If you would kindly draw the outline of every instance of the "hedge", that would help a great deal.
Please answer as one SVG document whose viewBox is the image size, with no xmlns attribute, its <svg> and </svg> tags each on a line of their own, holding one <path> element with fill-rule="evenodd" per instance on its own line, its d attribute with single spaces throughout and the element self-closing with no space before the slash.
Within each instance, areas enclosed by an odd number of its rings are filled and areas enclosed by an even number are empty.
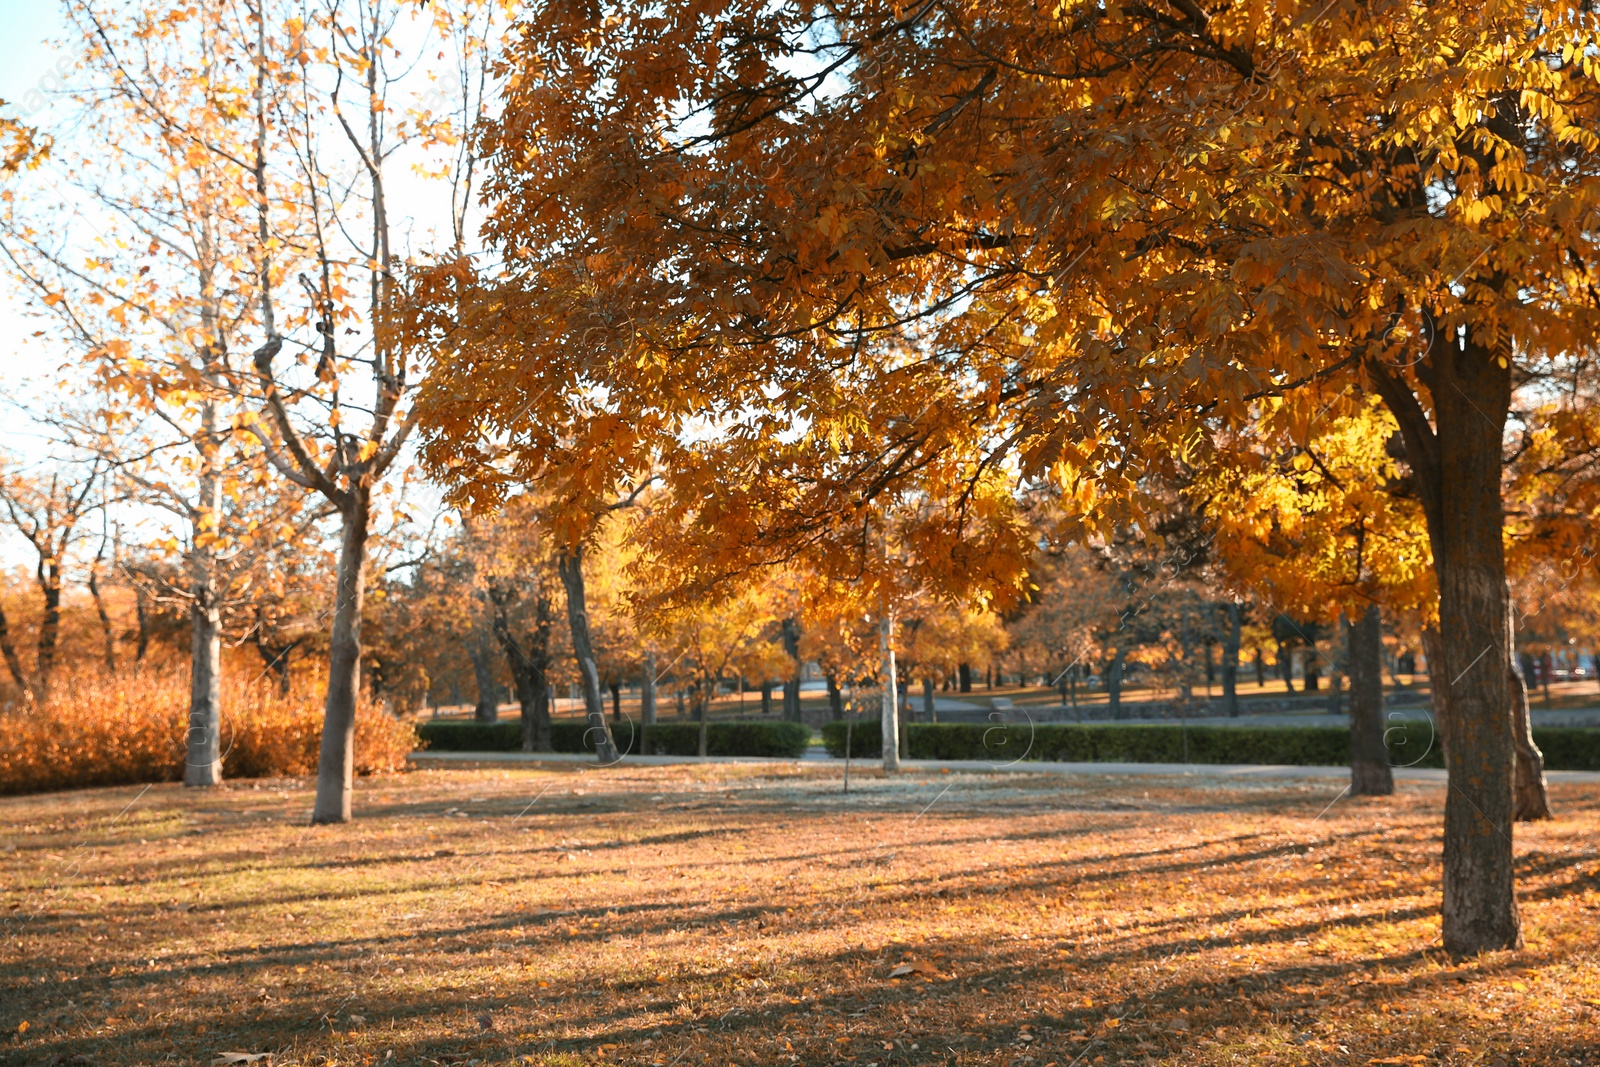
<svg viewBox="0 0 1600 1067">
<path fill-rule="evenodd" d="M 714 722 L 707 724 L 707 750 L 711 756 L 801 757 L 810 744 L 811 729 L 793 722 Z M 490 722 L 435 720 L 419 722 L 417 730 L 426 748 L 436 751 L 493 752 L 521 751 L 521 720 Z M 643 730 L 644 747 L 635 744 L 635 722 L 626 720 L 611 723 L 612 735 L 620 751 L 631 754 L 694 755 L 698 752 L 699 725 L 694 723 L 659 723 Z M 558 721 L 551 724 L 552 750 L 564 753 L 593 752 L 586 722 Z"/>
<path fill-rule="evenodd" d="M 906 724 L 908 759 L 1013 761 L 1020 759 L 1071 762 L 1147 762 L 1327 766 L 1347 765 L 1350 757 L 1349 730 L 1345 727 L 1251 727 L 1109 724 L 925 724 Z M 1600 770 L 1600 730 L 1576 728 L 1534 728 L 1534 738 L 1551 770 Z M 1392 761 L 1397 766 L 1443 767 L 1442 752 L 1426 721 L 1411 721 L 1390 730 L 1388 738 Z M 855 758 L 875 758 L 881 755 L 880 723 L 868 719 L 850 726 L 851 755 Z M 822 729 L 826 750 L 837 759 L 845 755 L 846 723 L 830 721 Z"/>
</svg>

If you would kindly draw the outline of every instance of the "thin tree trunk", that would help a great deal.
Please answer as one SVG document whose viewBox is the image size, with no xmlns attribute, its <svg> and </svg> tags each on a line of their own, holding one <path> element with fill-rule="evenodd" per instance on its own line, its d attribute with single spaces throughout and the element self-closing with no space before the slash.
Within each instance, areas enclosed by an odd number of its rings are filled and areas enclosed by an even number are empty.
<svg viewBox="0 0 1600 1067">
<path fill-rule="evenodd" d="M 35 672 L 36 676 L 35 691 L 41 701 L 48 698 L 54 671 L 60 631 L 61 609 L 61 578 L 59 564 L 46 568 L 41 565 L 38 578 L 43 600 L 43 611 L 36 649 Z"/>
<path fill-rule="evenodd" d="M 613 722 L 620 722 L 621 718 L 620 705 L 620 683 L 613 681 L 609 687 L 612 705 L 612 714 Z"/>
<path fill-rule="evenodd" d="M 186 786 L 207 787 L 218 785 L 222 779 L 220 738 L 221 728 L 220 720 L 221 628 L 220 613 L 208 584 L 204 589 L 197 590 L 191 612 L 191 695 L 183 782 Z"/>
<path fill-rule="evenodd" d="M 657 721 L 657 697 L 656 660 L 654 650 L 646 650 L 641 671 L 641 698 L 640 709 L 639 748 L 642 755 L 653 755 L 654 743 L 653 729 Z"/>
<path fill-rule="evenodd" d="M 221 629 L 217 565 L 203 535 L 220 521 L 222 505 L 222 483 L 214 468 L 215 459 L 210 450 L 218 422 L 215 402 L 205 402 L 200 418 L 206 435 L 201 451 L 202 464 L 197 505 L 191 517 L 192 540 L 189 556 L 191 591 L 191 694 L 183 781 L 186 786 L 210 787 L 221 783 L 220 633 Z"/>
<path fill-rule="evenodd" d="M 361 620 L 364 598 L 371 503 L 364 488 L 353 488 L 342 510 L 341 546 L 337 566 L 335 611 L 330 639 L 329 672 L 318 771 L 317 788 L 312 817 L 313 824 L 347 823 L 351 817 L 354 757 L 353 744 L 356 708 L 359 697 L 361 656 Z"/>
<path fill-rule="evenodd" d="M 1106 671 L 1106 681 L 1109 714 L 1112 719 L 1121 719 L 1121 688 L 1124 662 L 1126 654 L 1125 650 L 1119 649 L 1114 655 Z"/>
<path fill-rule="evenodd" d="M 1237 689 L 1242 623 L 1240 607 L 1237 603 L 1229 601 L 1225 606 L 1227 621 L 1222 648 L 1221 681 L 1225 706 L 1229 717 L 1235 717 L 1240 713 Z"/>
<path fill-rule="evenodd" d="M 802 667 L 799 648 L 800 630 L 798 620 L 790 617 L 783 620 L 780 632 L 784 650 L 793 662 L 793 672 L 790 678 L 785 681 L 783 687 L 783 716 L 786 721 L 801 722 L 801 677 Z"/>
<path fill-rule="evenodd" d="M 587 612 L 585 587 L 582 564 L 584 550 L 582 544 L 558 553 L 558 570 L 566 592 L 568 618 L 585 707 L 587 726 L 586 736 L 594 745 L 597 758 L 602 763 L 614 763 L 620 758 L 605 717 L 598 669 L 594 653 Z"/>
<path fill-rule="evenodd" d="M 825 677 L 830 714 L 833 721 L 841 721 L 844 717 L 843 700 L 836 674 L 828 673 Z"/>
<path fill-rule="evenodd" d="M 264 671 L 274 677 L 280 697 L 287 697 L 290 691 L 291 671 L 290 659 L 296 643 L 281 646 L 273 645 L 264 639 L 258 625 L 254 642 L 263 664 Z"/>
<path fill-rule="evenodd" d="M 147 597 L 143 589 L 137 589 L 135 607 L 137 634 L 136 644 L 135 663 L 142 663 L 146 657 L 148 650 L 150 634 Z"/>
<path fill-rule="evenodd" d="M 923 710 L 928 723 L 935 722 L 936 709 L 935 704 L 934 682 L 931 676 L 924 676 L 923 681 Z"/>
<path fill-rule="evenodd" d="M 1346 634 L 1350 678 L 1351 794 L 1358 796 L 1386 796 L 1394 793 L 1392 769 L 1386 745 L 1381 671 L 1382 643 L 1381 611 L 1377 605 L 1373 603 L 1354 625 L 1341 618 Z"/>
<path fill-rule="evenodd" d="M 503 602 L 496 598 L 494 629 L 504 651 L 519 706 L 522 750 L 529 752 L 550 750 L 549 639 L 553 620 L 548 596 L 539 596 L 535 602 L 535 624 L 525 645 L 512 634 Z"/>
<path fill-rule="evenodd" d="M 1435 735 L 1446 765 L 1449 766 L 1449 709 L 1448 704 L 1449 680 L 1444 671 L 1444 656 L 1439 629 L 1434 626 L 1424 626 L 1420 632 L 1429 680 L 1430 700 Z"/>
<path fill-rule="evenodd" d="M 1344 677 L 1349 668 L 1349 655 L 1345 640 L 1347 635 L 1336 627 L 1330 646 L 1328 714 L 1339 715 L 1343 710 L 1343 685 Z"/>
<path fill-rule="evenodd" d="M 4 659 L 8 670 L 15 684 L 21 693 L 25 702 L 31 703 L 33 699 L 32 690 L 10 636 L 9 624 L 2 607 L 0 610 L 0 654 Z"/>
<path fill-rule="evenodd" d="M 495 678 L 490 650 L 487 646 L 486 635 L 480 632 L 475 634 L 467 650 L 473 670 L 476 687 L 476 698 L 473 718 L 479 722 L 495 722 L 498 718 L 498 694 L 499 684 Z"/>
<path fill-rule="evenodd" d="M 704 681 L 697 681 L 693 698 L 698 729 L 697 736 L 697 755 L 705 758 L 708 754 L 708 719 L 710 692 L 703 691 L 706 687 Z M 711 692 L 715 692 L 715 681 L 708 686 Z"/>
<path fill-rule="evenodd" d="M 971 691 L 972 685 L 972 670 L 970 664 L 964 663 L 958 664 L 958 691 L 962 693 L 967 693 Z"/>
<path fill-rule="evenodd" d="M 1533 740 L 1526 681 L 1518 668 L 1515 653 L 1507 656 L 1511 669 L 1509 681 L 1512 700 L 1512 733 L 1515 749 L 1514 800 L 1514 820 L 1521 822 L 1544 820 L 1551 817 L 1542 753 Z M 1514 616 L 1508 620 L 1508 633 L 1514 642 Z M 1506 601 L 1510 605 L 1509 588 Z"/>
<path fill-rule="evenodd" d="M 102 633 L 105 666 L 108 674 L 116 674 L 116 650 L 114 629 L 98 581 L 98 559 L 89 574 L 88 587 L 96 609 Z"/>
<path fill-rule="evenodd" d="M 656 724 L 657 718 L 656 695 L 656 663 L 654 650 L 650 650 L 645 653 L 641 684 L 641 721 L 644 726 L 652 726 Z M 770 686 L 768 686 L 768 698 L 770 702 Z"/>
<path fill-rule="evenodd" d="M 881 688 L 882 696 L 881 707 L 882 753 L 883 768 L 887 773 L 900 770 L 900 743 L 898 685 L 895 656 L 893 645 L 893 618 L 886 611 L 880 620 Z"/>
</svg>

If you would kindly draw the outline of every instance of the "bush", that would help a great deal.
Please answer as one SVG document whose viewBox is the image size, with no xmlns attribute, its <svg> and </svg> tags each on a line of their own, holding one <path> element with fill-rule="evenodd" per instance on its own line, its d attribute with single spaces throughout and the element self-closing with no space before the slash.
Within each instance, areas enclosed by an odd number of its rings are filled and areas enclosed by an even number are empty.
<svg viewBox="0 0 1600 1067">
<path fill-rule="evenodd" d="M 713 756 L 799 757 L 804 754 L 810 742 L 810 730 L 802 724 L 787 722 L 713 722 L 707 724 L 707 750 Z M 452 720 L 432 720 L 418 724 L 418 734 L 428 748 L 435 751 L 500 752 L 521 751 L 521 728 L 519 720 L 492 723 Z M 611 723 L 612 735 L 620 751 L 626 754 L 695 755 L 698 751 L 699 725 L 694 723 L 659 723 L 643 730 L 642 744 L 636 744 L 636 723 L 632 720 Z M 552 750 L 563 753 L 594 752 L 594 746 L 583 721 L 557 721 L 551 727 Z"/>
<path fill-rule="evenodd" d="M 83 787 L 182 780 L 189 689 L 186 671 L 137 671 L 113 678 L 93 674 L 63 675 L 56 680 L 54 696 L 36 708 L 23 708 L 0 714 L 0 792 L 10 794 Z M 284 699 L 263 688 L 229 686 L 225 692 L 222 747 L 224 777 L 297 776 L 315 772 L 320 742 L 323 703 L 315 694 Z M 413 728 L 364 703 L 357 713 L 355 751 L 356 772 L 364 774 L 400 769 L 417 740 Z"/>
<path fill-rule="evenodd" d="M 1144 762 L 1324 766 L 1348 765 L 1350 754 L 1349 731 L 1344 727 L 1250 727 L 1108 724 L 928 724 L 907 724 L 907 759 L 1009 761 L 1021 759 L 1072 762 Z M 1600 770 L 1600 730 L 1573 728 L 1535 728 L 1534 739 L 1544 753 L 1547 770 Z M 1390 729 L 1388 739 L 1392 762 L 1397 766 L 1443 767 L 1442 751 L 1427 722 L 1413 722 Z M 878 758 L 881 754 L 881 732 L 878 720 L 867 720 L 851 724 L 851 758 Z M 824 744 L 831 756 L 844 758 L 846 723 L 832 721 L 823 727 Z"/>
</svg>

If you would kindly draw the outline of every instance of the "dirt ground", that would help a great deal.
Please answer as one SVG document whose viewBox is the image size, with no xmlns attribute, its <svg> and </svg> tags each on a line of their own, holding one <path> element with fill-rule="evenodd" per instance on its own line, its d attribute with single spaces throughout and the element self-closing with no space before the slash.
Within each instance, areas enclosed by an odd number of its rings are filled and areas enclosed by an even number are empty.
<svg viewBox="0 0 1600 1067">
<path fill-rule="evenodd" d="M 1414 783 L 1384 802 L 1335 801 L 1340 782 L 926 774 L 856 775 L 846 796 L 837 766 L 624 767 L 419 772 L 360 783 L 352 826 L 309 828 L 307 782 L 236 783 L 208 795 L 164 785 L 0 800 L 0 1064 L 50 1065 L 213 1064 L 222 1053 L 269 1054 L 274 1065 L 548 1064 L 735 1065 L 1223 1064 L 1600 1064 L 1600 785 L 1555 786 L 1556 821 L 1518 829 L 1518 865 L 1527 949 L 1453 965 L 1438 949 L 1440 786 Z"/>
</svg>

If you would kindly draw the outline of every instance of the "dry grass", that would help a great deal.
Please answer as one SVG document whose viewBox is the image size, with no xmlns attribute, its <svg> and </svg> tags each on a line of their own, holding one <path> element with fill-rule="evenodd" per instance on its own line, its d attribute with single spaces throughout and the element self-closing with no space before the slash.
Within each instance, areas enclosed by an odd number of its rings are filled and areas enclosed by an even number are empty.
<svg viewBox="0 0 1600 1067">
<path fill-rule="evenodd" d="M 1268 783 L 1220 788 L 1195 780 L 929 775 L 867 779 L 846 799 L 835 768 L 625 767 L 609 770 L 422 772 L 361 782 L 354 826 L 307 828 L 310 795 L 302 782 L 253 783 L 202 796 L 162 785 L 0 800 L 0 944 L 4 944 L 0 1060 L 7 1064 L 207 1064 L 219 1051 L 274 1052 L 277 1064 L 710 1064 L 960 1064 L 1568 1064 L 1597 1062 L 1600 786 L 1557 786 L 1558 820 L 1522 830 L 1517 844 L 1528 949 L 1452 965 L 1437 950 L 1439 789 L 1417 785 L 1390 801 L 1329 803 L 1338 783 Z"/>
<path fill-rule="evenodd" d="M 182 777 L 189 691 L 188 672 L 175 669 L 129 671 L 114 678 L 91 671 L 62 675 L 41 707 L 22 707 L 0 714 L 0 794 L 98 785 L 175 781 Z M 234 680 L 225 688 L 222 727 L 223 771 L 228 778 L 310 774 L 316 767 L 323 714 L 321 694 L 305 693 L 283 698 L 267 686 Z M 416 743 L 415 729 L 363 704 L 357 714 L 356 761 L 359 774 L 392 771 L 402 767 Z"/>
</svg>

